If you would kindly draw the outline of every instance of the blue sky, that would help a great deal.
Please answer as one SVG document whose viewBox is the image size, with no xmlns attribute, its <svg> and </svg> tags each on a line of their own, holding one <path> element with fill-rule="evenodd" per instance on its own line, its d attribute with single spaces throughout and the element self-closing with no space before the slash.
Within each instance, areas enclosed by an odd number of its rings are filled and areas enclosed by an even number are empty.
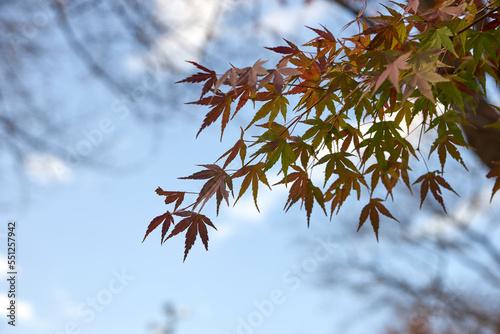
<svg viewBox="0 0 500 334">
<path fill-rule="evenodd" d="M 163 200 L 153 192 L 157 187 L 195 190 L 199 183 L 175 179 L 197 171 L 195 164 L 212 162 L 228 148 L 219 143 L 218 127 L 206 130 L 196 141 L 195 136 L 204 113 L 191 105 L 172 112 L 171 120 L 154 129 L 138 124 L 133 116 L 123 117 L 114 107 L 117 99 L 98 83 L 84 82 L 86 94 L 78 94 L 70 83 L 74 78 L 69 71 L 56 86 L 63 96 L 72 96 L 71 101 L 61 104 L 61 112 L 76 112 L 84 106 L 97 112 L 81 122 L 65 147 L 70 151 L 89 152 L 89 158 L 132 167 L 119 172 L 86 168 L 68 154 L 62 162 L 55 157 L 33 155 L 26 163 L 28 186 L 20 199 L 13 199 L 9 210 L 0 212 L 3 227 L 9 219 L 17 221 L 18 263 L 18 323 L 15 329 L 0 322 L 1 333 L 122 333 L 126 334 L 151 333 L 151 324 L 164 322 L 162 307 L 167 301 L 185 311 L 177 333 L 205 333 L 230 334 L 242 332 L 271 333 L 282 331 L 293 333 L 329 333 L 331 319 L 323 304 L 329 301 L 320 290 L 314 289 L 310 283 L 321 259 L 316 259 L 313 252 L 297 245 L 298 236 L 307 231 L 304 214 L 293 210 L 287 216 L 281 213 L 285 192 L 277 190 L 272 193 L 263 191 L 260 201 L 261 215 L 256 212 L 251 198 L 243 198 L 237 207 L 223 212 L 214 222 L 220 231 L 210 231 L 210 250 L 206 253 L 199 241 L 193 247 L 186 262 L 182 263 L 184 240 L 180 237 L 160 246 L 158 233 L 153 233 L 141 244 L 148 223 L 155 216 L 164 212 Z M 267 30 L 304 43 L 310 35 L 304 25 L 316 26 L 327 17 L 335 15 L 335 9 L 319 2 L 313 7 L 270 7 L 262 16 L 262 23 Z M 273 58 L 272 53 L 260 47 L 280 39 L 263 35 L 251 38 L 256 47 L 245 45 L 252 57 L 242 55 L 240 46 L 227 44 L 233 38 L 241 39 L 241 30 L 224 35 L 224 21 L 218 29 L 220 46 L 226 43 L 227 53 L 214 50 L 219 45 L 207 46 L 207 59 L 227 67 L 229 62 L 252 63 L 259 58 Z M 239 126 L 247 122 L 244 115 L 226 130 L 226 144 L 239 135 Z M 69 54 L 61 65 L 81 75 L 86 70 Z M 3 276 L 5 272 L 5 228 L 2 232 L 0 260 Z M 137 59 L 131 58 L 129 66 L 131 72 L 140 70 Z M 191 87 L 186 87 L 185 103 L 193 98 Z M 187 68 L 178 78 L 189 75 L 194 69 Z M 181 57 L 196 60 L 195 55 L 186 54 Z M 81 144 L 94 140 L 92 145 Z"/>
<path fill-rule="evenodd" d="M 271 315 L 255 329 L 255 333 L 270 333 L 287 326 L 292 334 L 311 330 L 311 323 L 316 325 L 315 333 L 327 333 L 331 322 L 321 304 L 328 300 L 321 291 L 313 289 L 310 283 L 327 251 L 321 252 L 318 260 L 312 250 L 305 250 L 296 244 L 299 235 L 307 232 L 304 214 L 295 212 L 284 216 L 281 212 L 284 192 L 271 196 L 264 193 L 261 199 L 261 215 L 256 214 L 252 200 L 244 199 L 238 206 L 213 221 L 219 229 L 210 233 L 209 253 L 205 251 L 198 240 L 183 264 L 183 238 L 175 238 L 160 246 L 158 233 L 153 233 L 141 244 L 148 222 L 164 209 L 163 200 L 154 193 L 155 187 L 182 183 L 175 180 L 175 175 L 185 175 L 195 170 L 194 164 L 211 159 L 210 146 L 218 144 L 209 140 L 215 132 L 198 141 L 182 138 L 183 121 L 178 121 L 164 138 L 177 138 L 164 143 L 168 156 L 161 155 L 132 175 L 113 178 L 86 171 L 67 184 L 34 186 L 29 206 L 18 212 L 2 216 L 2 220 L 14 219 L 18 221 L 19 275 L 19 330 L 28 333 L 59 333 L 69 324 L 76 323 L 83 333 L 147 333 L 148 323 L 162 321 L 162 305 L 167 302 L 189 309 L 189 317 L 183 320 L 178 333 L 237 333 L 240 318 L 247 319 L 257 308 L 254 303 L 261 304 L 277 291 L 283 294 Z M 103 301 L 102 310 L 91 317 L 92 298 Z M 111 292 L 110 283 L 116 291 L 108 305 L 106 290 Z M 122 286 L 114 281 L 118 273 L 126 281 Z M 185 150 L 196 150 L 196 154 L 187 155 Z M 178 157 L 174 162 L 169 157 Z"/>
<path fill-rule="evenodd" d="M 173 303 L 185 317 L 181 320 L 177 333 L 232 334 L 269 333 L 334 333 L 358 314 L 367 305 L 341 289 L 330 292 L 314 287 L 321 266 L 343 251 L 324 233 L 311 232 L 316 225 L 328 223 L 327 219 L 314 215 L 311 230 L 306 227 L 305 213 L 297 210 L 282 214 L 286 190 L 261 191 L 260 203 L 261 213 L 256 212 L 251 197 L 243 198 L 236 207 L 225 209 L 213 220 L 219 231 L 210 231 L 209 253 L 205 251 L 198 239 L 186 261 L 182 262 L 184 241 L 182 237 L 174 238 L 161 246 L 159 231 L 154 232 L 141 244 L 149 220 L 165 211 L 163 200 L 153 192 L 159 186 L 166 190 L 196 190 L 200 183 L 176 179 L 199 170 L 195 165 L 214 162 L 239 135 L 239 126 L 246 123 L 250 116 L 243 114 L 227 127 L 224 144 L 219 144 L 219 129 L 217 125 L 204 131 L 196 141 L 195 136 L 206 110 L 196 106 L 175 106 L 169 121 L 154 128 L 139 124 L 133 116 L 122 117 L 115 107 L 116 98 L 97 83 L 89 84 L 89 95 L 80 95 L 63 81 L 72 79 L 62 77 L 61 88 L 67 96 L 74 96 L 76 101 L 69 106 L 74 110 L 88 102 L 97 112 L 86 120 L 68 141 L 70 148 L 76 150 L 80 142 L 94 138 L 89 155 L 94 159 L 130 167 L 118 170 L 90 169 L 78 164 L 58 165 L 56 158 L 35 156 L 26 167 L 29 183 L 27 201 L 13 200 L 11 209 L 0 213 L 1 230 L 0 273 L 5 274 L 5 224 L 10 220 L 18 221 L 18 298 L 19 312 L 18 327 L 13 329 L 0 321 L 0 332 L 8 333 L 58 334 L 62 333 L 123 334 L 151 333 L 151 324 L 163 322 L 162 307 L 167 302 Z M 236 67 L 274 56 L 260 46 L 275 46 L 281 36 L 299 43 L 309 40 L 310 34 L 305 25 L 317 27 L 321 22 L 337 33 L 348 20 L 348 14 L 321 1 L 316 1 L 309 7 L 293 4 L 286 7 L 266 7 L 261 14 L 263 30 L 275 35 L 257 34 L 250 39 L 256 46 L 241 38 L 242 30 L 232 29 L 231 15 L 218 26 L 216 41 L 206 46 L 207 60 L 223 68 L 231 61 Z M 355 238 L 356 218 L 348 213 L 341 222 L 353 225 L 344 239 Z M 131 56 L 128 67 L 131 72 L 140 71 L 141 63 Z M 187 87 L 181 101 L 188 102 L 198 95 Z M 361 252 L 370 252 L 376 241 L 371 237 Z M 363 323 L 353 322 L 352 333 L 362 328 Z M 195 68 L 187 68 L 176 80 L 193 72 Z M 229 13 L 241 4 L 230 2 Z M 1 276 L 1 287 L 5 289 L 5 276 Z M 213 205 L 206 212 L 215 216 Z M 241 53 L 242 47 L 248 48 L 249 52 Z M 54 166 L 59 172 L 54 176 Z"/>
</svg>

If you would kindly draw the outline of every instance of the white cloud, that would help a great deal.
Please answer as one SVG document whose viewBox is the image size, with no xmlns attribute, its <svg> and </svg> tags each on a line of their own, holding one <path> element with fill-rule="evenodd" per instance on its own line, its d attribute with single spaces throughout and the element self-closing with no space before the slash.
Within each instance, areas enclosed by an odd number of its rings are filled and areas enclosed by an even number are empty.
<svg viewBox="0 0 500 334">
<path fill-rule="evenodd" d="M 16 303 L 16 322 L 19 323 L 26 327 L 41 330 L 49 330 L 49 324 L 43 320 L 39 319 L 35 316 L 35 308 L 32 302 L 28 301 L 25 299 L 21 298 L 20 300 L 17 294 Z M 5 282 L 7 277 L 6 273 L 8 272 L 7 259 L 4 255 L 0 255 L 0 279 Z M 10 299 L 7 294 L 0 294 L 0 309 L 4 310 L 8 307 L 10 303 Z M 15 288 L 19 288 L 19 284 L 18 286 Z M 5 287 L 8 289 L 8 286 Z"/>
<path fill-rule="evenodd" d="M 141 57 L 135 56 L 128 59 L 127 64 L 131 70 L 137 71 L 144 68 L 148 64 L 160 72 L 165 66 L 165 62 L 178 69 L 182 69 L 191 67 L 184 61 L 187 59 L 196 61 L 201 52 L 218 15 L 218 11 L 225 6 L 226 1 L 214 0 L 156 0 L 156 4 L 158 15 L 162 21 L 168 23 L 168 31 L 157 39 L 155 47 L 145 55 Z M 167 53 L 170 57 L 166 57 Z"/>
<path fill-rule="evenodd" d="M 226 214 L 232 219 L 236 219 L 241 222 L 256 223 L 266 221 L 269 215 L 276 210 L 276 204 L 283 196 L 287 191 L 284 186 L 274 186 L 270 191 L 266 186 L 259 182 L 259 190 L 257 198 L 257 202 L 260 212 L 256 209 L 252 193 L 251 185 L 247 191 L 234 207 L 230 207 Z M 268 181 L 271 186 L 279 181 L 283 178 L 273 175 L 268 176 Z"/>
<path fill-rule="evenodd" d="M 220 222 L 217 226 L 218 231 L 211 236 L 214 242 L 226 240 L 249 226 L 265 222 L 270 221 L 269 217 L 274 213 L 279 212 L 281 209 L 279 202 L 286 198 L 288 190 L 283 186 L 278 186 L 272 187 L 272 191 L 268 189 L 265 185 L 259 183 L 258 204 L 260 212 L 255 207 L 251 186 L 238 202 L 235 206 L 231 206 L 223 210 L 224 214 Z M 272 175 L 267 178 L 271 186 L 281 180 L 281 177 Z"/>
<path fill-rule="evenodd" d="M 233 222 L 224 221 L 217 224 L 217 229 L 216 233 L 212 233 L 210 236 L 211 241 L 212 245 L 222 241 L 230 239 L 237 231 L 237 227 L 236 226 Z"/>
<path fill-rule="evenodd" d="M 47 331 L 50 329 L 50 325 L 47 321 L 37 318 L 35 314 L 35 308 L 32 303 L 23 299 L 16 299 L 16 326 L 21 325 L 24 327 L 35 329 L 43 331 Z M 10 303 L 11 299 L 9 299 L 7 295 L 0 295 L 0 307 L 3 311 L 7 308 Z"/>
<path fill-rule="evenodd" d="M 65 182 L 71 179 L 71 169 L 59 158 L 53 155 L 47 154 L 32 153 L 27 156 L 24 162 L 24 166 L 27 172 L 35 181 L 46 184 L 46 183 L 59 182 Z"/>
<path fill-rule="evenodd" d="M 307 25 L 314 27 L 318 27 L 320 22 L 332 22 L 332 14 L 333 15 L 338 17 L 333 19 L 343 19 L 341 11 L 335 10 L 339 7 L 333 6 L 329 2 L 321 1 L 314 1 L 310 4 L 306 5 L 300 1 L 294 6 L 290 5 L 286 7 L 278 6 L 274 9 L 270 11 L 262 18 L 261 23 L 264 27 L 282 35 L 286 35 L 293 31 L 297 31 L 297 28 L 304 30 L 302 26 Z"/>
</svg>

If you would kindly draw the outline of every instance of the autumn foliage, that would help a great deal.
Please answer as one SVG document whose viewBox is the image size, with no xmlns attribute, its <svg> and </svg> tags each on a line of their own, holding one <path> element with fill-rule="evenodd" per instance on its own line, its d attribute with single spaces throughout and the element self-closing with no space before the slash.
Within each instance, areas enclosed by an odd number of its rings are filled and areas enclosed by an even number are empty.
<svg viewBox="0 0 500 334">
<path fill-rule="evenodd" d="M 161 242 L 186 230 L 185 259 L 198 234 L 208 249 L 207 225 L 215 229 L 210 219 L 200 213 L 207 202 L 215 197 L 217 213 L 223 200 L 228 206 L 237 191 L 236 203 L 250 188 L 257 209 L 259 186 L 271 187 L 266 176 L 274 165 L 283 178 L 276 185 L 285 184 L 289 192 L 285 205 L 285 211 L 298 203 L 305 209 L 307 225 L 315 204 L 330 217 L 339 212 L 346 200 L 353 195 L 360 199 L 363 192 L 371 197 L 360 213 L 358 231 L 369 218 L 377 239 L 381 215 L 396 220 L 383 203 L 389 199 L 394 200 L 393 192 L 396 187 L 419 188 L 421 205 L 430 193 L 446 212 L 442 191 L 454 191 L 445 179 L 445 167 L 451 158 L 466 167 L 459 150 L 470 147 L 464 138 L 462 126 L 467 126 L 466 112 L 474 112 L 477 96 L 486 96 L 486 77 L 490 77 L 498 84 L 498 67 L 500 54 L 499 1 L 490 1 L 485 4 L 475 1 L 442 1 L 433 8 L 421 11 L 418 0 L 412 0 L 405 4 L 394 3 L 394 8 L 386 7 L 384 13 L 364 20 L 359 14 L 351 24 L 357 24 L 360 32 L 354 36 L 338 39 L 325 27 L 312 29 L 317 36 L 300 47 L 286 40 L 284 46 L 266 48 L 282 56 L 277 65 L 271 68 L 264 67 L 266 62 L 259 60 L 249 67 L 241 68 L 232 67 L 221 75 L 195 62 L 191 62 L 199 72 L 179 82 L 201 84 L 201 97 L 192 103 L 209 109 L 197 134 L 214 123 L 220 123 L 222 140 L 227 123 L 250 101 L 255 110 L 252 121 L 241 132 L 240 139 L 213 164 L 201 165 L 202 170 L 184 179 L 205 181 L 193 202 L 185 206 L 185 192 L 156 190 L 174 208 L 151 221 L 144 239 L 156 228 L 162 224 Z M 415 135 L 419 138 L 424 135 L 434 137 L 430 149 L 421 146 L 421 140 L 410 142 L 409 136 Z M 494 167 L 486 177 L 496 178 L 492 195 L 500 189 L 500 167 Z M 418 164 L 425 164 L 427 172 L 412 180 L 408 172 Z M 324 172 L 324 184 L 313 184 L 312 171 Z M 244 137 L 249 129 L 261 129 L 256 139 Z M 432 155 L 437 155 L 439 163 L 433 170 L 427 162 Z M 291 107 L 288 99 L 295 95 L 298 102 Z M 231 164 L 240 166 L 236 169 L 227 169 Z M 500 127 L 498 122 L 489 126 Z"/>
</svg>

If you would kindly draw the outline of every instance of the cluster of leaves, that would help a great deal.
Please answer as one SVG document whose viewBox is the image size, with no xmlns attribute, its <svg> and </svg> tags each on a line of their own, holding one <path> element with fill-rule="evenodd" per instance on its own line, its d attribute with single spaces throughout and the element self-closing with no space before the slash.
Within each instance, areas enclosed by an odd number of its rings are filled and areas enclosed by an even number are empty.
<svg viewBox="0 0 500 334">
<path fill-rule="evenodd" d="M 228 122 L 251 100 L 256 111 L 253 118 L 234 145 L 213 164 L 201 166 L 205 169 L 184 179 L 206 180 L 194 203 L 181 209 L 186 192 L 170 192 L 157 189 L 157 193 L 165 197 L 165 204 L 174 204 L 174 209 L 156 218 L 150 223 L 145 237 L 163 222 L 161 242 L 186 230 L 185 259 L 198 233 L 206 248 L 208 243 L 207 225 L 215 228 L 211 221 L 200 212 L 207 201 L 215 196 L 218 211 L 223 199 L 229 206 L 229 192 L 233 193 L 233 181 L 242 177 L 237 202 L 251 185 L 256 208 L 259 184 L 270 188 L 266 174 L 278 162 L 283 179 L 276 184 L 286 184 L 289 190 L 285 211 L 300 201 L 305 210 L 308 224 L 315 203 L 330 217 L 338 212 L 349 197 L 355 193 L 358 201 L 364 191 L 371 197 L 360 213 L 358 231 L 369 217 L 378 241 L 380 214 L 396 220 L 383 203 L 393 196 L 393 188 L 400 185 L 409 189 L 420 182 L 421 205 L 429 190 L 446 212 L 441 189 L 455 192 L 443 177 L 449 156 L 466 167 L 458 149 L 468 147 L 460 126 L 468 125 L 465 112 L 473 112 L 477 96 L 486 96 L 486 76 L 490 76 L 498 83 L 498 68 L 500 53 L 498 0 L 481 6 L 479 2 L 446 0 L 425 11 L 419 10 L 419 0 L 411 0 L 405 5 L 394 2 L 399 11 L 386 6 L 387 13 L 364 20 L 360 19 L 362 13 L 350 24 L 357 23 L 361 33 L 348 38 L 338 39 L 326 28 L 310 28 L 318 35 L 301 48 L 286 40 L 286 45 L 267 49 L 280 54 L 281 59 L 274 68 L 266 69 L 262 60 L 249 67 L 241 68 L 232 67 L 222 75 L 193 62 L 200 72 L 179 82 L 202 84 L 200 99 L 192 103 L 210 108 L 197 134 L 219 120 L 221 125 L 221 140 Z M 414 145 L 407 138 L 412 133 L 435 136 L 428 153 L 423 151 L 420 140 Z M 409 172 L 413 165 L 423 161 L 428 171 L 411 182 Z M 324 172 L 323 186 L 314 185 L 311 176 L 314 169 Z M 500 167 L 496 167 L 487 176 L 496 178 L 493 194 L 500 188 Z M 427 160 L 437 152 L 440 169 L 428 170 Z M 262 129 L 256 140 L 244 139 L 249 128 Z M 239 155 L 242 165 L 234 171 L 227 168 Z M 165 235 L 174 223 L 174 215 L 182 218 L 166 239 Z M 294 94 L 298 101 L 292 110 L 288 110 L 289 99 Z M 480 21 L 483 25 L 481 29 L 473 29 Z M 215 163 L 223 161 L 222 168 Z"/>
</svg>

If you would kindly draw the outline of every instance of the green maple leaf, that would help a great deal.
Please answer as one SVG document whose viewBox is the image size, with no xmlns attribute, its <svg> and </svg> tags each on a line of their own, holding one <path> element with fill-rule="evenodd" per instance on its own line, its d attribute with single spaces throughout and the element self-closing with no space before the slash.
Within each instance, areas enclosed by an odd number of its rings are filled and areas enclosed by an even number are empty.
<svg viewBox="0 0 500 334">
<path fill-rule="evenodd" d="M 410 82 L 407 84 L 413 89 L 408 93 L 411 93 L 418 85 L 418 90 L 427 98 L 435 104 L 435 100 L 431 84 L 448 81 L 450 80 L 442 76 L 435 72 L 436 68 L 435 64 L 427 64 L 422 66 L 422 68 L 418 71 L 412 73 Z M 407 92 L 404 93 L 407 95 Z"/>
<path fill-rule="evenodd" d="M 231 178 L 237 178 L 245 176 L 245 178 L 243 179 L 239 194 L 235 202 L 236 203 L 246 191 L 252 183 L 252 192 L 254 200 L 254 203 L 258 211 L 260 211 L 257 202 L 258 190 L 258 186 L 259 182 L 263 183 L 270 189 L 271 189 L 264 171 L 266 164 L 260 161 L 258 164 L 245 166 L 240 169 L 233 174 Z"/>
</svg>

